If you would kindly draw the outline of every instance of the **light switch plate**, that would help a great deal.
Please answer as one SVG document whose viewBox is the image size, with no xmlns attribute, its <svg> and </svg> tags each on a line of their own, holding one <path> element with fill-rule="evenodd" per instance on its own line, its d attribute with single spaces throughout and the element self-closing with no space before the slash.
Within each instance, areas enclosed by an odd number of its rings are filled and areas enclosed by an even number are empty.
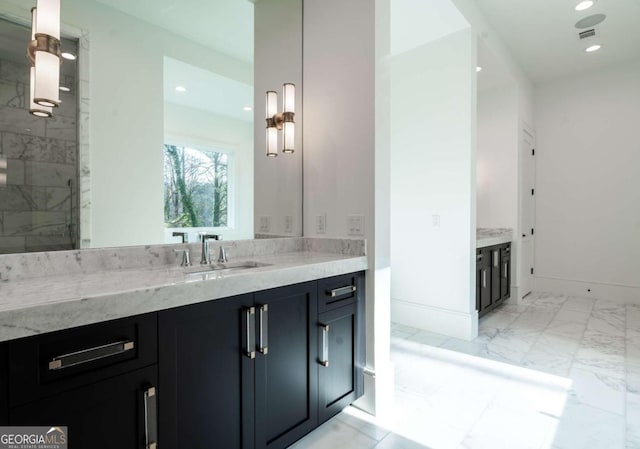
<svg viewBox="0 0 640 449">
<path fill-rule="evenodd" d="M 270 232 L 271 228 L 271 217 L 269 216 L 261 216 L 259 220 L 259 232 L 263 233 L 267 233 Z"/>
<path fill-rule="evenodd" d="M 349 215 L 347 222 L 347 234 L 353 236 L 364 236 L 364 216 L 360 215 Z"/>
<path fill-rule="evenodd" d="M 289 215 L 288 215 L 284 217 L 284 233 L 289 234 L 293 233 L 293 217 Z"/>
<path fill-rule="evenodd" d="M 316 216 L 316 234 L 325 234 L 326 232 L 326 215 L 325 214 Z"/>
</svg>

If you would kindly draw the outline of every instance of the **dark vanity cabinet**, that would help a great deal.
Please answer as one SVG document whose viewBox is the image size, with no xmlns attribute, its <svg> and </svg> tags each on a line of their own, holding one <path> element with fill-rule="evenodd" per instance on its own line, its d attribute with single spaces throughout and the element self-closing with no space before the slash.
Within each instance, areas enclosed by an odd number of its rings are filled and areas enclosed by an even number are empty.
<svg viewBox="0 0 640 449">
<path fill-rule="evenodd" d="M 496 245 L 477 249 L 476 254 L 476 308 L 481 316 L 499 305 L 504 301 L 510 297 L 511 271 L 511 260 L 510 256 L 511 248 L 510 242 L 506 244 Z"/>
<path fill-rule="evenodd" d="M 253 411 L 255 361 L 250 356 L 252 348 L 247 347 L 253 334 L 254 317 L 253 294 L 234 297 L 159 312 L 159 371 L 161 384 L 160 407 L 160 439 L 164 448 L 203 448 L 222 447 L 230 449 L 248 449 L 253 447 Z"/>
<path fill-rule="evenodd" d="M 9 409 L 8 394 L 9 390 L 8 381 L 8 345 L 6 344 L 0 343 L 0 426 L 4 426 L 8 425 L 8 413 Z"/>
<path fill-rule="evenodd" d="M 166 310 L 159 312 L 16 340 L 0 345 L 0 424 L 19 425 L 68 426 L 70 449 L 211 449 L 285 449 L 363 394 L 364 338 L 364 272 L 293 285 Z"/>
<path fill-rule="evenodd" d="M 158 441 L 157 430 L 157 320 L 154 314 L 140 316 L 17 340 L 9 343 L 9 424 L 17 426 L 68 426 L 69 449 L 124 449 L 154 448 Z"/>
<path fill-rule="evenodd" d="M 364 348 L 361 337 L 364 333 L 364 301 L 360 300 L 358 292 L 364 290 L 364 277 L 357 275 L 346 275 L 318 281 L 319 308 L 318 325 L 319 398 L 319 419 L 321 423 L 326 421 L 363 394 L 363 372 L 365 359 Z"/>
</svg>

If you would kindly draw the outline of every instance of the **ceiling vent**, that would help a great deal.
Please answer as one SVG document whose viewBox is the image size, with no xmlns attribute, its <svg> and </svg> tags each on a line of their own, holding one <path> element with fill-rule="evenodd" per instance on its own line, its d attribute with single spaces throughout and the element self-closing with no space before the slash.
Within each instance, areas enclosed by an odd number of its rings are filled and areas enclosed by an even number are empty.
<svg viewBox="0 0 640 449">
<path fill-rule="evenodd" d="M 597 28 L 594 27 L 580 32 L 579 31 L 578 36 L 579 40 L 590 39 L 588 38 L 597 37 L 599 34 Z"/>
</svg>

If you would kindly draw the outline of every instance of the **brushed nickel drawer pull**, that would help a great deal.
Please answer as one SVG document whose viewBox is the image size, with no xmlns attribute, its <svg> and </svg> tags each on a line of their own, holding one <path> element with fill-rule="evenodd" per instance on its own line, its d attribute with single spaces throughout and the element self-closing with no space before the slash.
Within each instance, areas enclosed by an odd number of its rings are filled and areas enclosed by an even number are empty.
<svg viewBox="0 0 640 449">
<path fill-rule="evenodd" d="M 151 387 L 144 392 L 144 405 L 145 427 L 145 449 L 157 449 L 157 436 L 158 431 L 157 414 L 157 391 L 155 387 Z"/>
<path fill-rule="evenodd" d="M 266 356 L 268 353 L 268 304 L 260 305 L 258 309 L 259 314 L 258 323 L 259 323 L 258 346 L 258 351 Z"/>
<path fill-rule="evenodd" d="M 329 367 L 329 325 L 325 324 L 320 324 L 322 331 L 322 348 L 321 355 L 322 357 L 319 362 L 323 367 Z"/>
<path fill-rule="evenodd" d="M 255 307 L 249 307 L 245 309 L 245 320 L 246 330 L 245 337 L 246 339 L 245 344 L 244 355 L 251 359 L 255 359 L 256 354 L 255 349 Z"/>
<path fill-rule="evenodd" d="M 121 341 L 88 349 L 78 351 L 58 356 L 53 358 L 48 365 L 49 370 L 52 371 L 66 368 L 125 353 L 134 349 L 135 345 L 133 341 L 128 340 L 126 341 Z"/>
<path fill-rule="evenodd" d="M 357 287 L 353 285 L 349 285 L 351 286 L 347 286 L 335 289 L 329 291 L 330 296 L 333 297 L 341 296 L 346 294 L 353 293 L 357 291 Z"/>
</svg>

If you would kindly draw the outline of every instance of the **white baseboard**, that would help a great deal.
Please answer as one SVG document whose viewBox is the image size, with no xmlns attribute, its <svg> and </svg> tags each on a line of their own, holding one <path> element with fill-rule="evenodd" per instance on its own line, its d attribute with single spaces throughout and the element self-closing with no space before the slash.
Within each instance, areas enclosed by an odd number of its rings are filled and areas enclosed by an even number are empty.
<svg viewBox="0 0 640 449">
<path fill-rule="evenodd" d="M 478 331 L 478 315 L 475 310 L 470 314 L 437 307 L 400 300 L 392 299 L 391 304 L 391 318 L 392 322 L 462 339 L 471 340 L 477 337 Z"/>
<path fill-rule="evenodd" d="M 608 300 L 623 303 L 633 303 L 640 304 L 640 287 L 624 285 L 557 278 L 550 277 L 534 276 L 534 290 L 540 292 L 545 292 L 556 293 L 571 296 Z"/>
</svg>

